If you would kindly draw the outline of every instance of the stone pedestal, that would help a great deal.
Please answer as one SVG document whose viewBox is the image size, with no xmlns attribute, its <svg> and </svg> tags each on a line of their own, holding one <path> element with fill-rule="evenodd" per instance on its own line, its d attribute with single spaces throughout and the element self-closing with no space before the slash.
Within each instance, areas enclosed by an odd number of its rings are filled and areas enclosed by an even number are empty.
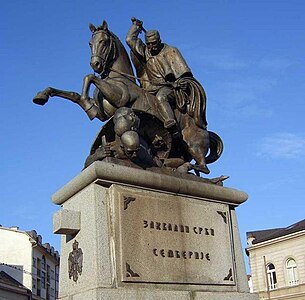
<svg viewBox="0 0 305 300">
<path fill-rule="evenodd" d="M 96 162 L 53 195 L 53 202 L 63 207 L 54 215 L 54 233 L 62 234 L 60 273 L 60 300 L 129 299 L 169 299 L 239 300 L 259 299 L 254 295 L 249 293 L 237 223 L 234 209 L 247 199 L 247 195 L 242 192 L 208 183 L 193 175 L 180 175 L 176 177 L 104 162 Z"/>
</svg>

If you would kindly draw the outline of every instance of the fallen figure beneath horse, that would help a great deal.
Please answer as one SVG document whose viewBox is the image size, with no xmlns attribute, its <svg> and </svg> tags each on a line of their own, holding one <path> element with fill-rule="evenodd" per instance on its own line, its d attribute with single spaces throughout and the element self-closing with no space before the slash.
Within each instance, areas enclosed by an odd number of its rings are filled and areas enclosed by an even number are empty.
<svg viewBox="0 0 305 300">
<path fill-rule="evenodd" d="M 223 149 L 223 143 L 218 135 L 208 130 L 205 114 L 206 106 L 206 95 L 200 83 L 194 79 L 190 70 L 177 49 L 162 43 L 158 32 L 154 31 L 146 32 L 143 27 L 141 21 L 132 18 L 132 26 L 127 35 L 127 43 L 131 49 L 131 57 L 137 72 L 137 77 L 133 74 L 132 64 L 124 47 L 118 38 L 110 31 L 105 21 L 97 28 L 91 23 L 89 27 L 92 33 L 92 37 L 89 44 L 91 49 L 91 59 L 90 64 L 95 73 L 84 77 L 82 93 L 70 92 L 49 87 L 35 96 L 33 102 L 39 105 L 44 105 L 50 97 L 57 96 L 71 101 L 79 105 L 87 114 L 90 119 L 98 118 L 102 122 L 106 121 L 91 147 L 90 154 L 86 160 L 85 167 L 97 160 L 102 160 L 111 157 L 118 163 L 128 164 L 146 169 L 157 168 L 166 172 L 170 171 L 182 173 L 187 173 L 193 169 L 198 176 L 202 172 L 208 175 L 209 171 L 207 164 L 214 162 L 220 157 Z M 146 46 L 137 36 L 143 29 L 146 33 Z M 96 86 L 92 98 L 88 97 L 91 84 Z M 171 65 L 166 68 L 167 63 L 159 59 L 167 57 L 167 61 L 171 61 Z M 178 58 L 177 62 L 173 63 L 176 54 Z M 163 63 L 163 72 L 159 69 Z M 140 81 L 140 85 L 136 84 L 136 79 Z M 195 164 L 191 163 L 194 159 Z"/>
</svg>

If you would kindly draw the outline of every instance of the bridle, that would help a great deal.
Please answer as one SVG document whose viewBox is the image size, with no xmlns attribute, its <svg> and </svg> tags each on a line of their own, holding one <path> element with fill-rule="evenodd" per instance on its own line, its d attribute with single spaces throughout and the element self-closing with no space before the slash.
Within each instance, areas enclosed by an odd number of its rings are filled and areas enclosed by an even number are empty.
<svg viewBox="0 0 305 300">
<path fill-rule="evenodd" d="M 108 62 L 109 65 L 112 60 L 112 63 L 115 59 L 117 54 L 117 50 L 116 45 L 114 39 L 111 35 L 109 35 L 109 39 L 110 41 L 109 46 L 106 53 L 103 55 L 99 54 L 95 54 L 91 55 L 91 61 L 93 58 L 97 58 L 101 60 L 102 64 L 102 72 L 99 74 L 101 75 L 106 72 L 106 67 Z M 97 31 L 97 32 L 92 35 L 94 35 L 98 33 L 100 31 Z M 110 66 L 109 69 L 111 70 Z M 108 59 L 111 58 L 111 60 Z M 112 54 L 112 58 L 111 56 Z"/>
</svg>

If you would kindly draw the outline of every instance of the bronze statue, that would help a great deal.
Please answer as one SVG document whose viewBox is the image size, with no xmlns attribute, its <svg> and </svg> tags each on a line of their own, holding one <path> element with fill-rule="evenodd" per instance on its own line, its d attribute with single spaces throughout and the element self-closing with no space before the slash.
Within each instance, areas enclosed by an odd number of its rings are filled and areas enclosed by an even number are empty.
<svg viewBox="0 0 305 300">
<path fill-rule="evenodd" d="M 161 42 L 160 33 L 157 30 L 145 31 L 145 38 L 146 46 L 138 36 L 143 31 L 142 21 L 133 18 L 133 23 L 126 37 L 126 41 L 131 50 L 131 55 L 139 77 L 141 86 L 150 93 L 156 96 L 157 102 L 157 108 L 164 122 L 164 128 L 170 128 L 176 125 L 174 113 L 170 104 L 170 101 L 174 101 L 173 85 L 177 78 L 179 78 L 191 72 L 178 50 L 171 47 Z"/>
<path fill-rule="evenodd" d="M 199 82 L 194 79 L 190 69 L 177 49 L 162 43 L 158 31 L 146 31 L 146 46 L 138 37 L 139 33 L 144 30 L 141 21 L 132 17 L 132 25 L 127 35 L 127 42 L 131 50 L 131 57 L 137 71 L 137 77 L 134 74 L 128 54 L 119 39 L 110 31 L 105 21 L 97 28 L 91 24 L 89 26 L 92 36 L 90 43 L 91 51 L 91 58 L 90 65 L 97 75 L 91 74 L 85 76 L 81 95 L 77 93 L 55 89 L 50 87 L 38 93 L 33 100 L 35 104 L 44 105 L 50 97 L 56 96 L 70 100 L 79 105 L 87 114 L 90 119 L 97 118 L 103 121 L 109 120 L 102 128 L 91 148 L 90 154 L 85 163 L 85 168 L 96 160 L 101 160 L 111 156 L 118 163 L 129 162 L 135 166 L 146 168 L 170 169 L 179 172 L 186 172 L 193 168 L 198 176 L 200 172 L 208 174 L 209 170 L 206 165 L 215 161 L 220 157 L 223 147 L 222 141 L 217 134 L 206 130 L 207 123 L 205 115 L 206 101 L 205 93 Z M 89 90 L 92 83 L 95 87 L 93 98 L 89 98 Z M 140 87 L 136 83 L 136 79 L 140 80 Z M 189 163 L 194 159 L 196 164 Z"/>
<path fill-rule="evenodd" d="M 131 50 L 131 57 L 137 70 L 137 74 L 140 78 L 140 83 L 143 88 L 149 92 L 155 95 L 158 101 L 158 110 L 164 121 L 164 128 L 170 128 L 176 124 L 171 106 L 169 102 L 173 102 L 176 99 L 181 101 L 176 104 L 180 111 L 187 111 L 186 99 L 179 97 L 179 90 L 187 91 L 188 87 L 188 82 L 192 82 L 193 76 L 191 71 L 178 49 L 170 46 L 161 42 L 160 33 L 156 30 L 146 31 L 143 27 L 143 22 L 132 17 L 133 23 L 126 37 L 126 41 Z M 198 97 L 191 99 L 199 103 L 197 104 L 189 105 L 187 113 L 193 116 L 195 111 L 190 112 L 191 107 L 195 110 L 195 105 L 199 113 L 195 116 L 197 125 L 205 129 L 207 124 L 205 117 L 205 94 L 203 89 L 197 81 L 198 91 Z M 145 45 L 138 36 L 143 30 L 145 33 Z M 190 87 L 193 86 L 189 83 Z M 187 98 L 190 98 L 188 94 Z"/>
</svg>

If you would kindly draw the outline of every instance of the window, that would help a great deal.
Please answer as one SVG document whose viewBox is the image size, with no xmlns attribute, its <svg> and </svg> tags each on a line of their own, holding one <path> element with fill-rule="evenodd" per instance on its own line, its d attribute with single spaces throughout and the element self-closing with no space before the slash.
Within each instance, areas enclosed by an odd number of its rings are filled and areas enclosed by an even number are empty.
<svg viewBox="0 0 305 300">
<path fill-rule="evenodd" d="M 32 261 L 33 267 L 36 267 L 36 258 L 33 257 L 33 263 Z"/>
<path fill-rule="evenodd" d="M 37 269 L 41 269 L 41 261 L 38 257 L 37 260 Z"/>
<path fill-rule="evenodd" d="M 37 279 L 37 296 L 40 296 L 41 294 L 41 283 L 40 279 Z"/>
<path fill-rule="evenodd" d="M 46 283 L 45 272 L 42 271 L 41 274 L 41 284 L 42 288 L 45 288 L 46 287 Z"/>
<path fill-rule="evenodd" d="M 289 258 L 286 263 L 287 277 L 289 286 L 298 284 L 298 280 L 297 267 L 295 260 L 291 258 Z"/>
<path fill-rule="evenodd" d="M 50 300 L 50 293 L 49 286 L 47 286 L 46 296 L 46 300 Z"/>
<path fill-rule="evenodd" d="M 271 263 L 267 265 L 267 274 L 268 286 L 270 290 L 276 289 L 277 285 L 275 266 Z"/>
<path fill-rule="evenodd" d="M 45 271 L 46 267 L 46 259 L 44 255 L 42 257 L 42 262 L 41 266 L 42 264 L 42 269 L 44 269 Z"/>
<path fill-rule="evenodd" d="M 36 279 L 34 278 L 32 278 L 32 288 L 35 289 L 36 289 Z"/>
<path fill-rule="evenodd" d="M 41 275 L 41 261 L 38 257 L 37 259 L 37 276 L 40 277 Z"/>
<path fill-rule="evenodd" d="M 47 265 L 47 283 L 50 283 L 50 267 L 51 266 Z"/>
<path fill-rule="evenodd" d="M 55 274 L 54 270 L 51 270 L 51 279 L 54 280 L 55 278 Z"/>
</svg>

